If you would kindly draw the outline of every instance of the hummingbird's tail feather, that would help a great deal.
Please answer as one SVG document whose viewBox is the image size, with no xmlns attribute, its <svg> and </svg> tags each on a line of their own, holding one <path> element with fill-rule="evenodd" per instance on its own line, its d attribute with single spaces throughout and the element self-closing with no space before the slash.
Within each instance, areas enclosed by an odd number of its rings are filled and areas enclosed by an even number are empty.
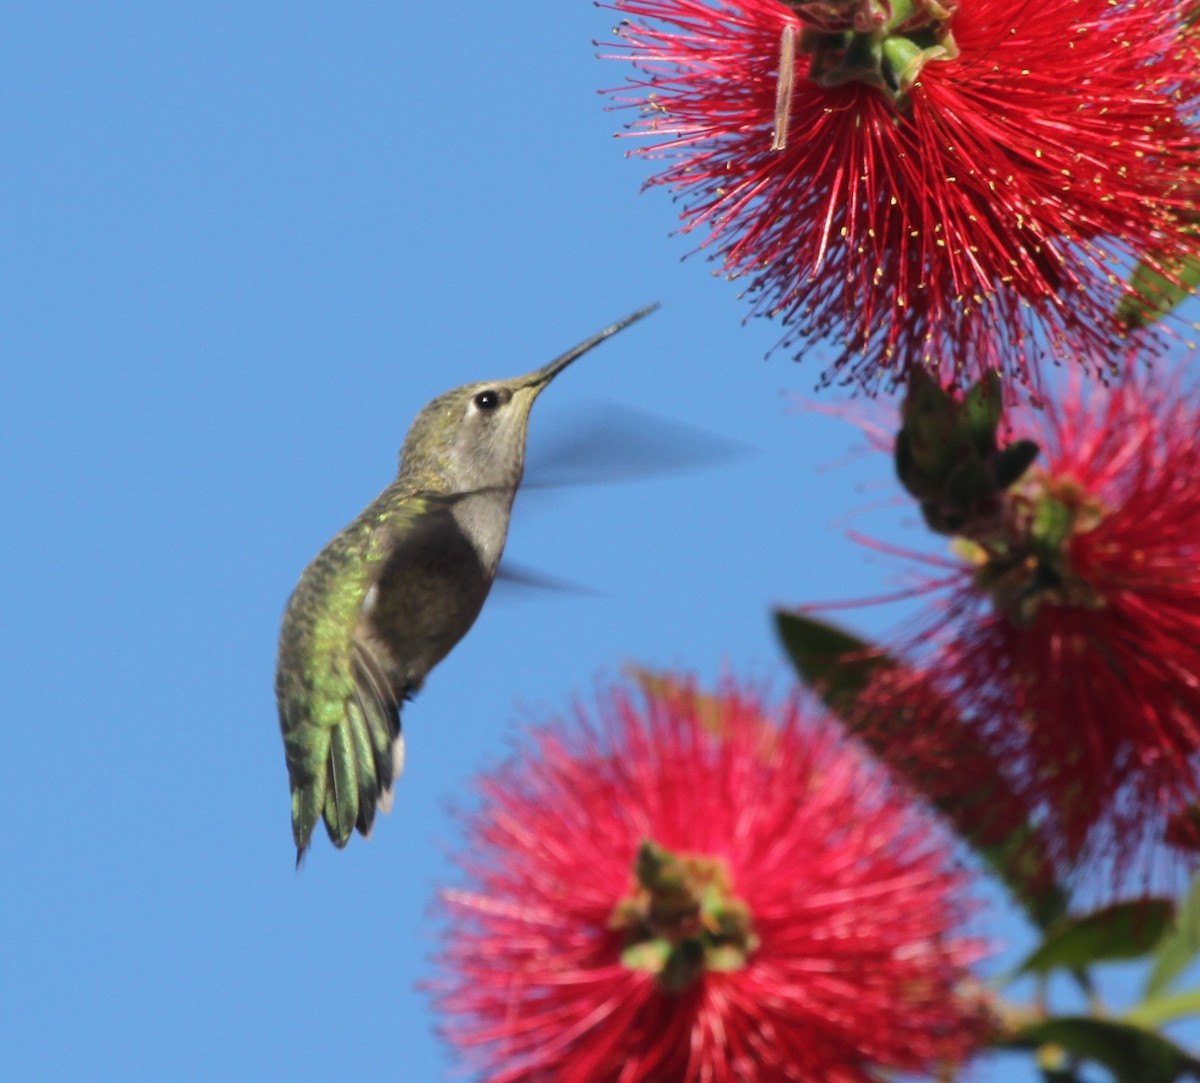
<svg viewBox="0 0 1200 1083">
<path fill-rule="evenodd" d="M 372 737 L 357 694 L 355 699 L 347 704 L 347 728 L 352 739 L 355 757 L 358 813 L 354 826 L 363 837 L 368 837 L 373 826 L 380 783 Z"/>
<path fill-rule="evenodd" d="M 382 667 L 366 642 L 356 637 L 354 641 L 354 676 L 356 688 L 356 700 L 373 753 L 376 784 L 373 802 L 385 814 L 390 812 L 393 800 L 393 786 L 402 769 L 404 760 L 400 713 L 400 701 L 394 693 Z"/>
<path fill-rule="evenodd" d="M 361 696 L 357 694 L 346 706 L 344 721 L 332 730 L 330 744 L 324 817 L 329 836 L 337 848 L 344 847 L 355 830 L 365 837 L 369 836 L 382 793 L 390 790 L 392 783 L 391 737 L 385 733 L 380 735 L 382 748 L 378 747 L 377 734 L 379 727 L 371 723 L 371 711 L 363 709 Z"/>
<path fill-rule="evenodd" d="M 337 848 L 345 847 L 358 821 L 359 795 L 359 766 L 354 736 L 349 725 L 345 722 L 333 727 L 330 738 L 324 818 L 328 835 Z"/>
<path fill-rule="evenodd" d="M 402 775 L 405 758 L 405 746 L 402 732 L 398 732 L 391 744 L 391 772 L 392 784 L 386 789 L 381 791 L 378 804 L 380 810 L 385 814 L 391 814 L 394 798 L 394 782 Z"/>
<path fill-rule="evenodd" d="M 331 841 L 338 848 L 344 847 L 356 830 L 365 837 L 370 835 L 377 810 L 391 811 L 393 784 L 403 764 L 399 700 L 368 644 L 355 640 L 343 663 L 344 682 L 332 701 L 325 701 L 328 709 L 315 717 L 306 699 L 293 698 L 286 701 L 295 708 L 285 716 L 295 724 L 284 726 L 292 780 L 292 818 L 298 868 L 318 822 L 323 819 Z"/>
<path fill-rule="evenodd" d="M 326 800 L 327 776 L 324 771 L 318 771 L 308 777 L 305 783 L 293 786 L 292 797 L 292 816 L 293 832 L 297 850 L 296 861 L 296 868 L 299 869 L 316 825 L 321 818 Z"/>
<path fill-rule="evenodd" d="M 359 788 L 360 809 L 357 828 L 364 837 L 369 837 L 377 806 L 382 807 L 385 793 L 390 795 L 391 778 L 390 764 L 380 751 L 380 743 L 389 744 L 386 733 L 381 734 L 367 706 L 364 702 L 361 691 L 356 690 L 355 701 L 349 705 L 347 711 L 355 737 L 360 761 Z"/>
</svg>

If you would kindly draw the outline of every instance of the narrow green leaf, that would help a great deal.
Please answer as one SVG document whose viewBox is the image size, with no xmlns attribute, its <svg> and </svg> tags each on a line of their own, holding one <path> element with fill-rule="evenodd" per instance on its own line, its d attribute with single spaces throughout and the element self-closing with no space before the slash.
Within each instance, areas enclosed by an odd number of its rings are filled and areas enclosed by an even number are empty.
<svg viewBox="0 0 1200 1083">
<path fill-rule="evenodd" d="M 952 506 L 965 514 L 971 512 L 978 502 L 982 501 L 992 495 L 994 490 L 993 480 L 985 466 L 979 460 L 972 458 L 965 458 L 947 474 L 943 489 L 945 497 Z"/>
<path fill-rule="evenodd" d="M 932 532 L 952 537 L 958 534 L 967 522 L 967 517 L 960 513 L 952 511 L 945 511 L 934 501 L 923 501 L 920 505 L 920 510 L 926 524 Z"/>
<path fill-rule="evenodd" d="M 964 397 L 962 411 L 965 428 L 978 455 L 985 459 L 996 447 L 996 435 L 1003 408 L 1002 385 L 999 375 L 990 371 L 985 377 L 971 388 Z"/>
<path fill-rule="evenodd" d="M 1200 282 L 1200 251 L 1182 258 L 1166 257 L 1159 252 L 1141 261 L 1130 276 L 1129 284 L 1134 292 L 1122 298 L 1116 312 L 1117 318 L 1132 329 L 1138 329 L 1149 325 L 1170 312 L 1195 291 Z"/>
<path fill-rule="evenodd" d="M 911 423 L 919 423 L 921 419 L 944 413 L 947 396 L 939 380 L 934 378 L 928 371 L 920 367 L 913 367 L 909 373 L 908 390 L 901 402 L 900 409 L 902 423 L 907 427 Z"/>
<path fill-rule="evenodd" d="M 1174 926 L 1168 929 L 1159 943 L 1145 989 L 1145 997 L 1150 1000 L 1159 997 L 1200 952 L 1200 874 L 1193 881 L 1190 890 L 1177 909 Z"/>
<path fill-rule="evenodd" d="M 995 480 L 997 488 L 1003 490 L 1008 488 L 1021 478 L 1021 477 L 1037 458 L 1040 452 L 1039 446 L 1031 440 L 1018 440 L 1006 447 L 997 457 L 995 463 Z"/>
<path fill-rule="evenodd" d="M 1200 1016 L 1200 990 L 1195 989 L 1146 1000 L 1125 1013 L 1124 1021 L 1147 1028 L 1157 1028 L 1166 1023 L 1189 1017 Z"/>
<path fill-rule="evenodd" d="M 1148 898 L 1118 903 L 1081 916 L 1067 916 L 1054 923 L 1046 932 L 1039 947 L 1032 952 L 1020 967 L 1019 973 L 1045 974 L 1055 969 L 1083 969 L 1100 962 L 1136 958 L 1146 954 L 1156 945 L 1171 922 L 1174 910 L 1173 901 L 1162 898 Z"/>
<path fill-rule="evenodd" d="M 1040 1067 L 1043 1083 L 1085 1083 L 1073 1068 L 1052 1068 Z"/>
<path fill-rule="evenodd" d="M 878 667 L 896 668 L 897 662 L 873 645 L 836 626 L 799 613 L 777 610 L 774 615 L 779 636 L 800 678 L 870 751 L 928 801 L 948 822 L 955 832 L 989 865 L 1038 927 L 1045 928 L 1062 916 L 1067 906 L 1068 894 L 1052 880 L 1050 861 L 1043 851 L 1036 831 L 1028 824 L 1020 826 L 1000 842 L 982 843 L 992 815 L 993 788 L 1006 785 L 998 769 L 991 788 L 985 782 L 952 799 L 915 770 L 901 743 L 896 745 L 856 725 L 857 700 Z M 955 726 L 954 738 L 962 757 L 972 762 L 978 776 L 992 757 L 974 744 L 970 729 L 950 715 L 944 724 Z M 893 723 L 902 727 L 906 719 L 896 718 Z"/>
<path fill-rule="evenodd" d="M 902 429 L 897 434 L 894 445 L 894 466 L 897 477 L 906 490 L 913 496 L 919 498 L 923 495 L 923 486 L 918 483 L 914 458 L 911 446 L 911 439 L 906 431 Z"/>
<path fill-rule="evenodd" d="M 840 716 L 852 708 L 857 697 L 866 686 L 875 668 L 882 664 L 891 665 L 895 664 L 870 644 L 833 625 L 802 614 L 778 610 L 775 614 L 776 627 L 786 650 L 801 680 L 819 695 L 829 709 Z"/>
<path fill-rule="evenodd" d="M 1175 1083 L 1183 1074 L 1200 1070 L 1200 1062 L 1170 1040 L 1150 1031 L 1126 1022 L 1085 1017 L 1058 1017 L 1023 1026 L 999 1044 L 1011 1048 L 1035 1049 L 1048 1044 L 1059 1046 L 1075 1058 L 1094 1062 L 1107 1068 L 1120 1083 Z"/>
</svg>

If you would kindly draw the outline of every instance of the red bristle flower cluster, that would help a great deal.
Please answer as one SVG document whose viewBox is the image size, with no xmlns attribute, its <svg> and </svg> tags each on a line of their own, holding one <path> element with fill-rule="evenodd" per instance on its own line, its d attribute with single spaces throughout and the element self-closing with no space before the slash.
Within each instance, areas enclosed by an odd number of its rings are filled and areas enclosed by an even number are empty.
<svg viewBox="0 0 1200 1083">
<path fill-rule="evenodd" d="M 1031 808 L 1012 772 L 1012 757 L 982 740 L 975 727 L 962 717 L 955 699 L 941 691 L 937 676 L 879 660 L 844 715 L 849 731 L 947 820 L 957 834 L 996 867 L 1029 909 L 1049 904 L 1056 878 L 1050 842 L 1041 835 L 1035 809 Z"/>
<path fill-rule="evenodd" d="M 702 227 L 728 275 L 748 278 L 754 314 L 779 317 L 786 329 L 781 345 L 805 354 L 828 339 L 826 381 L 892 387 L 918 363 L 959 384 L 998 370 L 1038 390 L 1040 361 L 1091 357 L 1100 369 L 1127 332 L 1114 315 L 1132 262 L 1153 251 L 1162 265 L 1195 247 L 1190 220 L 1200 144 L 1195 127 L 1199 93 L 1196 33 L 1171 0 L 962 0 L 958 5 L 916 4 L 936 14 L 941 44 L 923 53 L 913 82 L 898 92 L 829 66 L 824 38 L 779 0 L 619 0 L 613 7 L 629 20 L 617 28 L 616 58 L 632 61 L 639 73 L 616 99 L 643 110 L 632 130 L 654 141 L 637 152 L 668 164 L 652 181 L 681 193 L 685 231 Z M 796 51 L 793 83 L 780 95 L 781 44 L 788 37 Z M 896 35 L 910 53 L 931 38 L 927 17 L 917 30 Z M 889 5 L 841 4 L 881 19 Z M 771 143 L 782 100 L 786 129 Z"/>
<path fill-rule="evenodd" d="M 1105 853 L 1120 865 L 1194 814 L 1200 772 L 1200 557 L 1200 399 L 1174 382 L 1129 375 L 1111 388 L 1085 392 L 1076 385 L 1059 404 L 1017 415 L 1013 426 L 1042 447 L 1040 459 L 1005 496 L 1001 524 L 961 545 L 967 560 L 928 587 L 943 594 L 928 616 L 928 629 L 913 646 L 984 746 L 1009 764 L 1030 808 L 1039 809 L 1060 858 L 1069 865 Z"/>
<path fill-rule="evenodd" d="M 791 705 L 768 714 L 760 698 L 728 685 L 714 698 L 683 691 L 611 691 L 597 713 L 532 731 L 527 752 L 481 782 L 482 808 L 469 819 L 469 848 L 458 859 L 469 883 L 443 895 L 447 913 L 439 1000 L 448 1037 L 489 1083 L 800 1083 L 868 1083 L 882 1071 L 921 1072 L 962 1059 L 980 1043 L 988 1025 L 977 994 L 965 992 L 979 945 L 962 936 L 965 878 L 950 860 L 948 840 L 861 753 Z"/>
</svg>

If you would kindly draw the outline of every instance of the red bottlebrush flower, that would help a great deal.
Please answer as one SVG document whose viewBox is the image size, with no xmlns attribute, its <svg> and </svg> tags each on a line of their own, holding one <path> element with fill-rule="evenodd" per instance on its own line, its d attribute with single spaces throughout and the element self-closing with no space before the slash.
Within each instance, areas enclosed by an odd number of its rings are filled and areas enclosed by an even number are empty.
<svg viewBox="0 0 1200 1083">
<path fill-rule="evenodd" d="M 1009 765 L 1065 864 L 1107 853 L 1123 868 L 1145 843 L 1178 835 L 1189 821 L 1200 783 L 1200 431 L 1200 398 L 1174 383 L 1129 375 L 1111 388 L 1084 393 L 1076 384 L 1061 404 L 1016 415 L 1014 428 L 1040 445 L 1041 457 L 1003 497 L 998 512 L 956 544 L 966 561 L 944 565 L 947 573 L 926 580 L 926 589 L 942 593 L 907 654 L 919 654 L 941 689 L 974 728 L 981 744 Z"/>
<path fill-rule="evenodd" d="M 1018 778 L 1014 780 L 1011 759 L 980 739 L 975 727 L 962 717 L 954 698 L 941 692 L 936 676 L 900 667 L 876 654 L 858 658 L 846 656 L 843 663 L 854 665 L 874 659 L 869 677 L 846 708 L 844 720 L 851 734 L 892 769 L 893 773 L 945 817 L 956 833 L 987 861 L 1028 911 L 1043 925 L 1060 915 L 1066 900 L 1057 884 L 1050 841 L 1042 836 L 1035 810 L 1028 804 Z"/>
<path fill-rule="evenodd" d="M 637 152 L 668 164 L 652 181 L 682 194 L 684 232 L 704 226 L 728 275 L 748 278 L 754 315 L 778 316 L 786 329 L 781 345 L 805 353 L 827 338 L 831 347 L 825 381 L 894 386 L 916 364 L 961 384 L 995 369 L 1039 389 L 1039 360 L 1090 357 L 1102 369 L 1127 330 L 1114 315 L 1130 264 L 1146 252 L 1156 251 L 1168 278 L 1172 259 L 1196 247 L 1190 220 L 1200 144 L 1194 124 L 1200 97 L 1196 34 L 1169 0 L 923 0 L 904 23 L 889 5 L 857 0 L 812 3 L 772 0 L 618 0 L 620 54 L 640 71 L 618 101 L 643 108 L 633 130 L 655 141 Z M 842 14 L 848 31 L 828 32 Z M 788 79 L 786 55 L 794 51 L 794 75 Z"/>
<path fill-rule="evenodd" d="M 593 722 L 580 711 L 574 727 L 556 724 L 532 732 L 529 752 L 481 782 L 482 808 L 469 821 L 470 849 L 458 859 L 470 886 L 443 894 L 449 917 L 441 960 L 447 976 L 438 997 L 449 1037 L 490 1083 L 800 1083 L 868 1083 L 878 1070 L 919 1071 L 961 1059 L 981 1040 L 986 1020 L 977 997 L 959 990 L 979 947 L 957 933 L 966 910 L 964 874 L 950 863 L 946 839 L 857 750 L 789 705 L 767 723 L 760 700 L 729 686 L 711 700 L 682 693 L 612 691 Z"/>
</svg>

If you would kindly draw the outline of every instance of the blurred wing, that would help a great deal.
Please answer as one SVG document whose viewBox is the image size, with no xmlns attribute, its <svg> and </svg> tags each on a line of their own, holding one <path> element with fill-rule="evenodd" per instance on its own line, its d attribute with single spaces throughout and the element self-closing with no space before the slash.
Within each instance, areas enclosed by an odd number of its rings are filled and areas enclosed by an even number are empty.
<svg viewBox="0 0 1200 1083">
<path fill-rule="evenodd" d="M 557 427 L 547 426 L 532 435 L 522 491 L 572 485 L 637 480 L 697 469 L 707 469 L 749 453 L 753 448 L 701 428 L 612 402 L 594 403 L 586 416 Z"/>
<path fill-rule="evenodd" d="M 507 586 L 515 588 L 584 595 L 600 596 L 600 592 L 586 587 L 540 573 L 504 558 L 499 566 L 496 576 L 496 586 L 503 589 Z"/>
</svg>

